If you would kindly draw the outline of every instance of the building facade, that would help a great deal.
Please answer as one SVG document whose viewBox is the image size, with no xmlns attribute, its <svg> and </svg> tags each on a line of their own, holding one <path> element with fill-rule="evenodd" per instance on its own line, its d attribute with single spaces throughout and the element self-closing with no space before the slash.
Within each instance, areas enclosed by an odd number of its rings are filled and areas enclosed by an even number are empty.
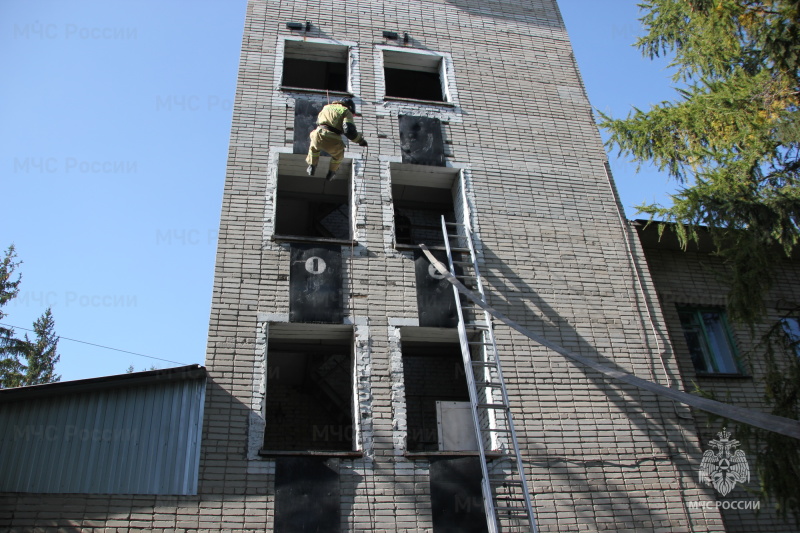
<svg viewBox="0 0 800 533">
<path fill-rule="evenodd" d="M 707 234 L 701 231 L 699 241 L 683 251 L 674 235 L 667 231 L 661 239 L 656 226 L 638 220 L 632 224 L 637 228 L 683 380 L 691 392 L 696 389 L 721 401 L 767 413 L 773 412 L 775 405 L 766 398 L 766 385 L 770 368 L 766 361 L 767 345 L 766 336 L 772 329 L 774 367 L 788 379 L 800 353 L 800 264 L 795 257 L 785 259 L 775 266 L 772 287 L 764 302 L 766 313 L 763 321 L 752 330 L 731 320 L 726 311 L 728 289 L 721 275 L 727 267 L 721 259 L 713 254 L 714 249 Z M 727 532 L 796 532 L 800 526 L 789 514 L 788 520 L 777 515 L 775 501 L 760 502 L 759 512 L 754 512 L 752 505 L 758 503 L 756 494 L 760 481 L 752 448 L 759 441 L 749 437 L 746 457 L 750 477 L 749 482 L 739 483 L 726 495 L 715 494 L 715 501 L 722 502 L 722 514 Z M 741 435 L 742 426 L 698 410 L 694 412 L 702 448 L 714 450 L 708 443 L 721 437 L 717 433 L 727 430 L 733 439 Z M 768 449 L 763 452 L 768 458 L 773 452 Z M 775 382 L 773 376 L 772 386 L 786 387 Z M 759 445 L 764 449 L 766 443 L 762 440 Z"/>
<path fill-rule="evenodd" d="M 431 503 L 441 486 L 452 482 L 446 466 L 467 454 L 439 449 L 436 402 L 465 400 L 453 330 L 440 315 L 448 312 L 425 299 L 439 287 L 427 284 L 415 244 L 441 245 L 438 216 L 474 226 L 490 303 L 519 323 L 564 346 L 662 384 L 678 386 L 680 378 L 652 292 L 636 239 L 622 222 L 601 143 L 555 2 L 453 2 L 380 3 L 252 2 L 248 8 L 221 225 L 207 365 L 212 380 L 208 405 L 231 405 L 207 418 L 202 491 L 225 494 L 238 484 L 244 495 L 263 489 L 267 523 L 282 527 L 313 509 L 282 498 L 300 470 L 308 471 L 308 485 L 323 477 L 335 496 L 321 522 L 338 519 L 341 530 L 420 531 L 435 529 L 440 513 L 481 507 L 470 494 L 451 495 L 451 503 L 438 508 Z M 691 510 L 686 504 L 708 491 L 698 485 L 691 459 L 702 455 L 688 409 L 590 373 L 503 327 L 496 329 L 540 530 L 594 530 L 722 530 L 717 511 Z M 370 144 L 367 150 L 350 144 L 336 181 L 305 176 L 306 138 L 321 105 L 351 94 L 360 112 L 356 122 Z"/>
<path fill-rule="evenodd" d="M 441 220 L 472 226 L 488 302 L 517 323 L 574 352 L 662 385 L 685 389 L 680 359 L 676 359 L 640 241 L 624 220 L 595 123 L 555 0 L 416 0 L 400 4 L 377 0 L 327 1 L 250 0 L 245 23 L 221 219 L 207 353 L 202 439 L 196 489 L 176 494 L 2 494 L 0 525 L 16 531 L 63 527 L 161 531 L 485 531 L 477 455 L 461 416 L 469 397 L 456 332 L 451 288 L 429 266 L 417 246 L 424 243 L 442 258 Z M 725 532 L 719 509 L 690 505 L 701 499 L 714 500 L 713 489 L 698 482 L 697 465 L 704 453 L 692 412 L 686 407 L 573 364 L 498 322 L 494 327 L 539 531 Z M 330 158 L 323 156 L 316 176 L 305 175 L 308 136 L 322 105 L 349 96 L 357 105 L 356 122 L 370 146 L 349 145 L 335 180 L 323 179 Z M 499 465 L 504 442 L 497 442 L 489 463 Z M 508 520 L 503 531 L 525 530 Z"/>
</svg>

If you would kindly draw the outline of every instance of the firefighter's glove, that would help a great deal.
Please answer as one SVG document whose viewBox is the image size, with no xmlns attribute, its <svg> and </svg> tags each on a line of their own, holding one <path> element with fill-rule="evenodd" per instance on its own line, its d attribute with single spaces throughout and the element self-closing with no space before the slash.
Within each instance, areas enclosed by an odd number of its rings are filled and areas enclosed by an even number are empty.
<svg viewBox="0 0 800 533">
<path fill-rule="evenodd" d="M 363 147 L 367 147 L 368 145 L 367 141 L 364 139 L 362 139 L 362 140 L 358 142 L 358 145 Z"/>
</svg>

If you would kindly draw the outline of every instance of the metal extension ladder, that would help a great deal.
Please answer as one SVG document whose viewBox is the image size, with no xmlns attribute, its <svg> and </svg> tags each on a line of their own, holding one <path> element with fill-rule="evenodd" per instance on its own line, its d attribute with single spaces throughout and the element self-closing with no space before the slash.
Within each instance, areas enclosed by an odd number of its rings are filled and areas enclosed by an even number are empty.
<svg viewBox="0 0 800 533">
<path fill-rule="evenodd" d="M 532 507 L 509 402 L 489 313 L 470 301 L 462 302 L 459 291 L 453 286 L 458 316 L 458 332 L 470 398 L 472 417 L 475 428 L 482 474 L 482 491 L 489 533 L 510 532 L 538 532 Z M 451 274 L 486 301 L 477 261 L 470 225 L 448 222 L 442 217 L 442 230 Z M 490 466 L 487 460 L 487 453 L 497 454 Z M 454 260 L 453 253 L 459 254 L 459 260 Z M 462 273 L 457 274 L 456 265 Z"/>
</svg>

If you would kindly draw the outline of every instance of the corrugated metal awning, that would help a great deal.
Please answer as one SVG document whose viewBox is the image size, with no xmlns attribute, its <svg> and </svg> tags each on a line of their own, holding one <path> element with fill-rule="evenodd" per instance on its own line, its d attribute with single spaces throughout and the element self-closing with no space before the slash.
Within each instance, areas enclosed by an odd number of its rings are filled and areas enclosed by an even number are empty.
<svg viewBox="0 0 800 533">
<path fill-rule="evenodd" d="M 196 494 L 206 377 L 206 369 L 198 365 L 100 378 L 9 389 L 0 391 L 0 492 L 123 494 Z"/>
</svg>

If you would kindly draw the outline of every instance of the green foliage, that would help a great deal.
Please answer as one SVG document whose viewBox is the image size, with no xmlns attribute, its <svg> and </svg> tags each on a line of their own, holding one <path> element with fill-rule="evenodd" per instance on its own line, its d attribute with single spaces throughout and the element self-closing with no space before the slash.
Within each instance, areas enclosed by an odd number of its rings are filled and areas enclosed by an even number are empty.
<svg viewBox="0 0 800 533">
<path fill-rule="evenodd" d="M 771 432 L 745 425 L 739 425 L 737 434 L 756 455 L 754 467 L 760 481 L 760 499 L 775 501 L 777 510 L 783 517 L 791 513 L 796 523 L 800 524 L 800 493 L 797 489 L 797 481 L 800 477 L 800 447 L 795 439 Z M 764 358 L 767 370 L 764 379 L 764 393 L 766 402 L 772 406 L 772 414 L 794 419 L 800 418 L 800 350 L 797 339 L 792 339 L 782 326 L 782 322 L 777 322 L 762 337 L 753 354 Z"/>
<path fill-rule="evenodd" d="M 23 352 L 23 346 L 19 340 L 15 338 L 13 329 L 0 325 L 0 388 L 15 385 L 10 385 L 20 373 L 22 368 L 19 358 Z M 3 311 L 3 306 L 17 296 L 21 279 L 17 273 L 15 280 L 15 272 L 21 262 L 15 260 L 17 256 L 13 244 L 7 250 L 5 255 L 0 263 L 0 321 L 7 316 Z"/>
<path fill-rule="evenodd" d="M 60 381 L 60 377 L 54 373 L 55 365 L 60 358 L 57 352 L 58 339 L 54 331 L 54 319 L 50 308 L 34 323 L 35 340 L 30 340 L 26 334 L 24 339 L 15 338 L 13 329 L 0 325 L 0 388 L 6 388 L 54 382 Z M 17 261 L 14 246 L 8 248 L 0 266 L 0 321 L 7 316 L 2 307 L 18 295 L 21 276 L 15 273 L 21 262 Z"/>
<path fill-rule="evenodd" d="M 761 301 L 770 284 L 772 267 L 779 251 L 788 256 L 800 240 L 800 86 L 800 0 L 648 0 L 640 4 L 647 33 L 636 44 L 648 56 L 674 55 L 675 80 L 685 84 L 675 102 L 663 102 L 647 111 L 636 109 L 625 119 L 614 119 L 601 113 L 601 125 L 611 134 L 608 143 L 639 162 L 650 161 L 685 187 L 672 197 L 672 206 L 652 204 L 638 206 L 639 210 L 658 220 L 674 223 L 683 245 L 697 238 L 695 227 L 707 226 L 718 251 L 731 269 L 729 312 L 735 321 L 755 323 L 763 316 L 764 308 L 751 302 Z"/>
<path fill-rule="evenodd" d="M 774 268 L 793 253 L 800 241 L 800 0 L 645 0 L 640 4 L 646 33 L 636 44 L 646 57 L 671 56 L 675 82 L 680 84 L 675 102 L 663 102 L 646 110 L 635 109 L 623 120 L 600 113 L 600 125 L 610 133 L 608 145 L 639 162 L 650 162 L 681 184 L 682 189 L 672 196 L 672 205 L 647 204 L 638 206 L 639 211 L 665 223 L 658 229 L 673 228 L 684 247 L 699 239 L 698 227 L 705 227 L 727 269 L 722 278 L 729 284 L 728 313 L 736 322 L 749 326 L 752 333 L 766 315 L 765 298 L 772 285 Z M 800 476 L 800 448 L 795 440 L 750 428 L 739 428 L 739 436 L 753 440 L 762 496 L 774 500 L 782 514 L 800 515 L 797 481 Z M 764 382 L 766 399 L 774 414 L 798 419 L 800 402 L 800 362 L 792 351 L 787 361 L 777 357 L 779 324 L 772 327 L 758 349 L 766 368 Z"/>
<path fill-rule="evenodd" d="M 60 360 L 57 349 L 59 338 L 55 335 L 54 326 L 54 318 L 49 307 L 42 316 L 34 322 L 34 331 L 36 338 L 33 342 L 25 335 L 26 354 L 27 363 L 24 382 L 28 385 L 48 383 L 59 381 L 60 377 L 54 373 L 56 363 Z"/>
</svg>

